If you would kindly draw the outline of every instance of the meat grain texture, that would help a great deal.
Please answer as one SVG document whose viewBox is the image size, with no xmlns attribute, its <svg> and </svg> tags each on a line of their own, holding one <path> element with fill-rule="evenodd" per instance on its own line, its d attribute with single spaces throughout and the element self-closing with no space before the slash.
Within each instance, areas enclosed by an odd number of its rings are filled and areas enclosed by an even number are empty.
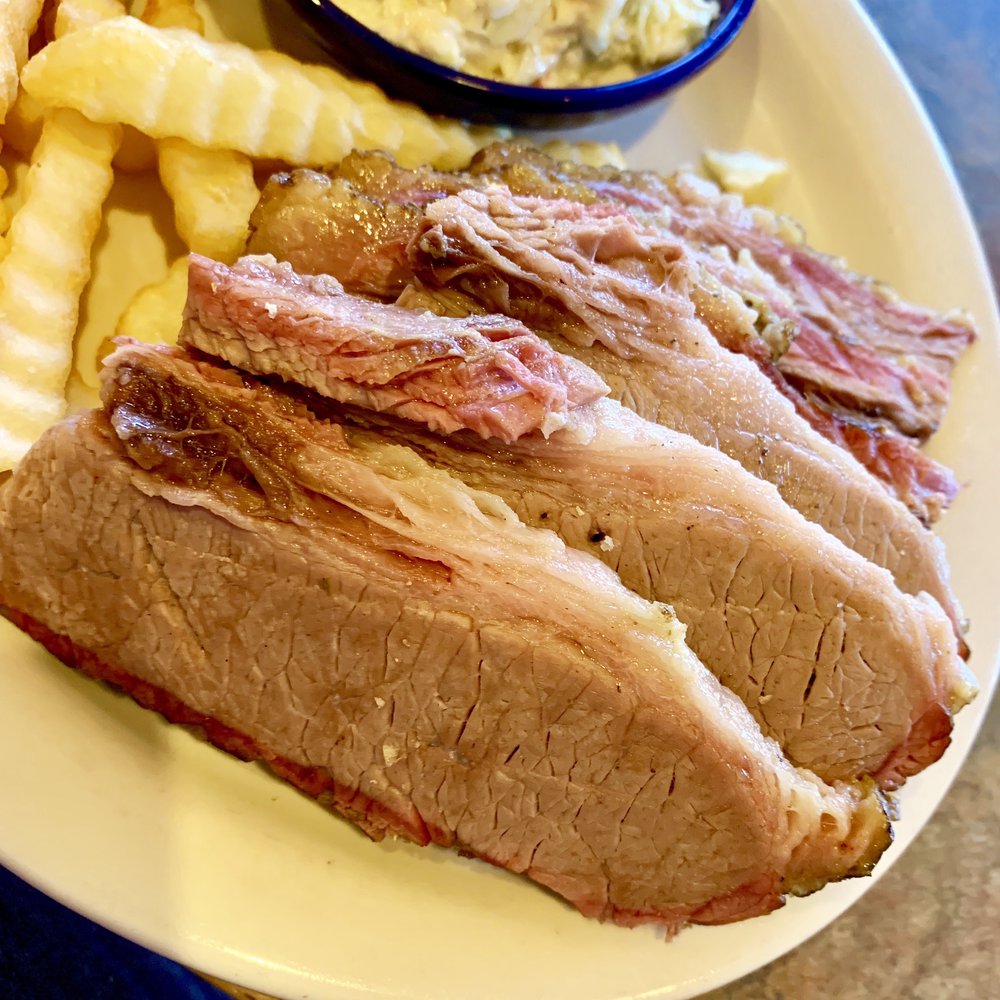
<svg viewBox="0 0 1000 1000">
<path fill-rule="evenodd" d="M 587 203 L 566 198 L 574 188 L 545 186 L 546 197 L 513 196 L 508 188 L 470 189 L 464 176 L 404 171 L 382 161 L 354 158 L 346 176 L 329 177 L 304 170 L 271 181 L 252 220 L 251 252 L 272 254 L 304 272 L 337 275 L 348 291 L 452 313 L 497 312 L 516 318 L 598 373 L 621 402 L 641 415 L 724 451 L 752 473 L 773 483 L 787 502 L 869 560 L 887 567 L 905 593 L 929 592 L 950 615 L 964 653 L 962 612 L 951 588 L 942 546 L 904 505 L 851 456 L 859 453 L 884 470 L 891 482 L 906 481 L 906 492 L 942 478 L 932 469 L 911 463 L 904 472 L 894 462 L 905 455 L 901 437 L 883 441 L 852 425 L 847 431 L 828 412 L 806 420 L 788 387 L 778 388 L 772 380 L 773 366 L 725 348 L 698 315 L 698 271 L 677 233 L 647 226 L 623 208 L 619 197 Z M 368 257 L 350 237 L 355 218 L 380 231 L 391 218 L 394 238 Z"/>
<path fill-rule="evenodd" d="M 555 530 L 566 543 L 603 559 L 640 596 L 670 604 L 688 629 L 687 640 L 697 655 L 748 706 L 766 734 L 777 740 L 791 760 L 830 781 L 872 775 L 889 788 L 938 758 L 949 742 L 952 712 L 966 702 L 971 690 L 947 619 L 933 599 L 902 594 L 886 571 L 865 560 L 783 503 L 776 490 L 715 450 L 643 419 L 613 401 L 592 399 L 564 413 L 556 431 L 520 418 L 510 409 L 499 433 L 466 418 L 465 394 L 457 390 L 451 368 L 479 357 L 479 343 L 468 338 L 469 320 L 410 311 L 348 295 L 327 277 L 299 276 L 272 258 L 244 258 L 233 267 L 192 257 L 189 300 L 179 341 L 257 375 L 278 377 L 307 390 L 302 400 L 319 413 L 326 399 L 365 407 L 372 415 L 353 414 L 352 440 L 390 440 L 413 447 L 428 461 L 505 500 L 526 523 Z M 535 413 L 540 392 L 503 397 L 506 405 Z M 426 364 L 423 347 L 442 345 L 449 365 Z M 572 374 L 581 387 L 601 383 L 582 364 Z M 528 352 L 541 351 L 545 343 L 523 328 L 518 340 L 537 342 Z M 566 373 L 550 368 L 556 389 L 564 385 Z M 485 329 L 504 317 L 476 316 Z M 484 387 L 478 381 L 467 393 L 479 401 Z M 438 399 L 448 412 L 424 406 L 428 398 Z"/>
<path fill-rule="evenodd" d="M 194 257 L 182 350 L 123 345 L 107 364 L 102 409 L 50 429 L 0 489 L 0 601 L 9 617 L 62 659 L 245 759 L 258 759 L 378 839 L 388 834 L 468 852 L 549 887 L 587 915 L 627 925 L 717 924 L 763 914 L 830 881 L 868 873 L 892 838 L 881 795 L 938 758 L 948 744 L 952 715 L 975 691 L 959 659 L 961 620 L 940 547 L 925 528 L 958 491 L 954 476 L 916 450 L 944 413 L 952 365 L 975 333 L 964 319 L 922 311 L 810 249 L 788 225 L 692 179 L 569 167 L 514 144 L 485 149 L 465 172 L 403 171 L 382 154 L 351 155 L 329 176 L 302 170 L 272 178 L 254 215 L 251 248 L 294 263 L 246 259 L 231 269 Z"/>
<path fill-rule="evenodd" d="M 107 410 L 63 423 L 40 440 L 3 491 L 0 513 L 0 590 L 4 603 L 67 659 L 146 694 L 168 692 L 173 704 L 241 735 L 248 751 L 289 771 L 331 778 L 329 801 L 376 837 L 388 833 L 470 851 L 557 891 L 586 914 L 627 924 L 720 923 L 769 911 L 789 892 L 810 892 L 831 879 L 867 872 L 888 841 L 879 797 L 857 785 L 830 786 L 788 764 L 774 744 L 763 738 L 743 706 L 705 671 L 683 643 L 683 629 L 669 613 L 626 592 L 611 572 L 545 533 L 523 526 L 499 500 L 470 490 L 400 447 L 352 445 L 337 425 L 321 424 L 280 394 L 172 351 L 134 351 L 115 360 L 105 390 Z M 84 537 L 67 528 L 80 522 L 101 527 Z"/>
</svg>

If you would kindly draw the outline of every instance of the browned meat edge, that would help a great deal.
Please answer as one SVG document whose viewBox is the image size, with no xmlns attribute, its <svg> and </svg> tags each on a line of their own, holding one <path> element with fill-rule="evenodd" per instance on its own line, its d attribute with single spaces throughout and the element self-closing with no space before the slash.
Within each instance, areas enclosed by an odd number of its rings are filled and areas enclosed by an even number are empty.
<svg viewBox="0 0 1000 1000">
<path fill-rule="evenodd" d="M 422 847 L 431 844 L 458 849 L 460 853 L 502 867 L 491 858 L 455 843 L 452 836 L 419 820 L 417 826 L 373 801 L 361 791 L 339 784 L 327 770 L 297 764 L 273 752 L 242 733 L 192 709 L 170 693 L 113 666 L 22 612 L 10 607 L 0 593 L 0 613 L 66 665 L 94 679 L 101 680 L 131 697 L 141 707 L 153 710 L 172 723 L 191 729 L 216 747 L 244 761 L 258 761 L 267 765 L 272 772 L 321 804 L 359 826 L 373 840 L 380 841 L 387 835 L 399 836 Z M 774 878 L 766 876 L 739 887 L 728 895 L 710 902 L 673 922 L 666 915 L 615 910 L 610 919 L 624 928 L 650 924 L 664 926 L 669 939 L 686 924 L 719 925 L 746 919 L 748 910 L 760 916 L 779 908 L 785 900 L 777 893 Z M 870 873 L 875 861 L 864 859 L 844 877 L 863 877 Z M 885 841 L 875 854 L 879 856 L 892 840 L 891 828 L 886 826 Z"/>
</svg>

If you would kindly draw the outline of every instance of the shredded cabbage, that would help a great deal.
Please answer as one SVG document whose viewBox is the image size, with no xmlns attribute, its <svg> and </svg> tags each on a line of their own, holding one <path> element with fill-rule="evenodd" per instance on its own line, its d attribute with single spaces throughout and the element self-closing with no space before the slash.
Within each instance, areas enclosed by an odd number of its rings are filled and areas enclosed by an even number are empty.
<svg viewBox="0 0 1000 1000">
<path fill-rule="evenodd" d="M 563 87 L 609 83 L 628 79 L 679 57 L 700 43 L 719 11 L 717 0 L 340 0 L 343 10 L 396 44 L 448 66 L 481 76 L 517 84 Z"/>
</svg>

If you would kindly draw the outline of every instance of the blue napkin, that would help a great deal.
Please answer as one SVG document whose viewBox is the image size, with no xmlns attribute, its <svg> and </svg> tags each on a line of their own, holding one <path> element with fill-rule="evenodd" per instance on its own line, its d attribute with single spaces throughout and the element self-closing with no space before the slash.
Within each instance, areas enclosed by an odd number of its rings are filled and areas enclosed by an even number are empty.
<svg viewBox="0 0 1000 1000">
<path fill-rule="evenodd" d="M 0 867 L 0 999 L 5 1000 L 228 1000 L 225 995 L 180 966 L 122 938 L 66 908 Z"/>
</svg>

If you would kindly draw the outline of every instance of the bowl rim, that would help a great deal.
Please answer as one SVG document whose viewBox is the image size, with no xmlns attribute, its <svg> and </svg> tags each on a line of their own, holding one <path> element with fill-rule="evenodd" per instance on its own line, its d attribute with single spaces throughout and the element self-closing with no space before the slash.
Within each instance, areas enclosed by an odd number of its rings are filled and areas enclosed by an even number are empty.
<svg viewBox="0 0 1000 1000">
<path fill-rule="evenodd" d="M 682 56 L 648 73 L 620 82 L 591 87 L 551 88 L 508 83 L 474 75 L 446 66 L 390 41 L 346 12 L 333 0 L 293 0 L 298 6 L 360 37 L 387 58 L 426 76 L 431 76 L 468 90 L 478 91 L 492 98 L 506 98 L 519 105 L 534 103 L 538 109 L 569 113 L 590 111 L 630 104 L 656 92 L 665 91 L 697 73 L 718 56 L 734 40 L 757 0 L 734 0 L 728 10 L 721 15 L 700 43 Z"/>
</svg>

